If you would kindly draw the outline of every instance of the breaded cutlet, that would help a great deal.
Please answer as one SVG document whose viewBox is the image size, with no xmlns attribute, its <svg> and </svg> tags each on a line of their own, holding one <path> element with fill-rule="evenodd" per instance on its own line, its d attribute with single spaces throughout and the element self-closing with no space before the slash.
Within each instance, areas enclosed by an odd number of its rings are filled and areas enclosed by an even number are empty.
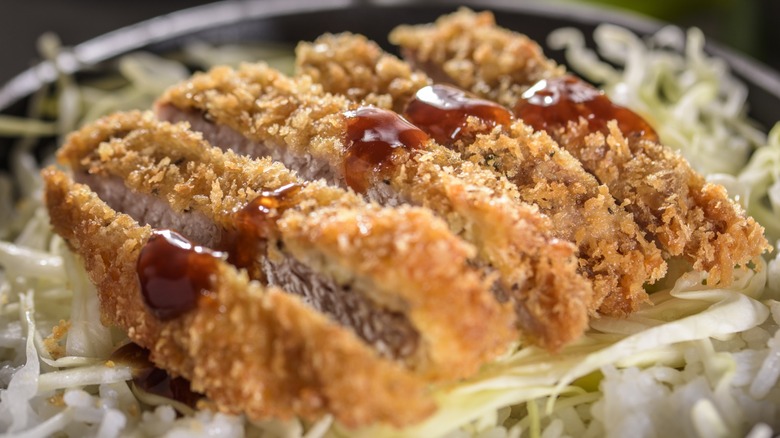
<svg viewBox="0 0 780 438">
<path fill-rule="evenodd" d="M 504 352 L 516 336 L 512 329 L 514 316 L 509 308 L 497 302 L 484 275 L 469 264 L 475 250 L 450 232 L 445 223 L 424 209 L 413 207 L 385 208 L 369 203 L 352 193 L 317 182 L 307 183 L 282 166 L 267 159 L 256 160 L 215 149 L 185 125 L 159 122 L 149 113 L 119 113 L 97 121 L 70 135 L 58 154 L 61 161 L 71 167 L 77 181 L 84 181 L 116 210 L 129 213 L 135 220 L 159 228 L 172 228 L 196 243 L 228 253 L 228 261 L 248 270 L 250 278 L 302 296 L 312 306 L 352 330 L 384 357 L 403 362 L 409 369 L 430 380 L 455 379 L 471 375 L 483 363 Z M 281 199 L 272 197 L 279 189 L 294 185 L 298 188 Z M 254 215 L 246 218 L 245 211 L 260 198 Z M 242 232 L 246 223 L 251 224 L 250 233 Z"/>
<path fill-rule="evenodd" d="M 742 208 L 730 199 L 722 186 L 706 182 L 680 154 L 661 144 L 649 124 L 633 112 L 612 103 L 596 89 L 566 72 L 565 68 L 546 58 L 538 44 L 523 35 L 497 26 L 490 12 L 476 13 L 464 8 L 452 14 L 441 17 L 433 24 L 397 27 L 390 35 L 391 42 L 400 46 L 405 59 L 429 74 L 504 105 L 538 130 L 545 130 L 603 184 L 669 256 L 684 256 L 696 270 L 707 272 L 710 284 L 731 284 L 735 266 L 746 266 L 769 248 L 761 226 L 745 214 Z"/>
<path fill-rule="evenodd" d="M 435 409 L 422 380 L 398 364 L 382 358 L 352 333 L 313 309 L 298 298 L 275 287 L 265 288 L 222 260 L 214 260 L 210 293 L 200 299 L 196 308 L 177 318 L 164 321 L 151 313 L 141 294 L 137 272 L 137 263 L 140 253 L 152 234 L 152 227 L 140 225 L 129 216 L 113 210 L 85 185 L 75 183 L 62 171 L 50 167 L 43 172 L 46 202 L 54 229 L 82 259 L 99 296 L 103 324 L 123 328 L 132 341 L 150 350 L 152 361 L 175 376 L 182 376 L 190 380 L 193 390 L 203 392 L 218 410 L 232 414 L 245 413 L 252 419 L 299 416 L 313 420 L 330 413 L 348 427 L 384 422 L 400 426 L 419 421 Z"/>
<path fill-rule="evenodd" d="M 285 164 L 307 180 L 323 179 L 331 184 L 352 188 L 374 201 L 384 205 L 411 204 L 429 208 L 446 221 L 452 231 L 475 246 L 480 267 L 494 270 L 498 279 L 495 285 L 498 297 L 512 300 L 516 308 L 520 332 L 527 341 L 554 350 L 578 338 L 586 327 L 592 295 L 591 284 L 578 273 L 574 246 L 553 236 L 549 219 L 539 213 L 537 208 L 521 202 L 513 184 L 425 138 L 425 134 L 404 122 L 395 112 L 362 106 L 343 97 L 327 94 L 306 78 L 289 78 L 263 64 L 246 64 L 237 70 L 220 66 L 169 89 L 157 103 L 157 116 L 170 121 L 187 121 L 214 145 L 252 156 L 269 156 Z M 368 164 L 353 152 L 362 139 L 381 138 L 385 135 L 411 135 L 420 141 L 414 148 L 400 143 L 389 147 L 387 155 L 374 164 L 368 151 Z M 377 121 L 362 115 L 361 110 L 394 127 L 387 131 L 381 126 L 358 134 L 358 140 L 348 140 L 353 126 Z M 351 172 L 354 157 L 365 172 Z M 357 183 L 348 183 L 357 174 Z M 400 125 L 404 131 L 393 131 Z"/>
<path fill-rule="evenodd" d="M 458 152 L 463 159 L 477 163 L 514 183 L 524 201 L 538 206 L 541 212 L 550 217 L 557 237 L 574 242 L 579 249 L 580 269 L 594 284 L 594 306 L 601 314 L 618 315 L 633 312 L 648 298 L 643 285 L 652 283 L 665 275 L 666 265 L 658 248 L 646 240 L 643 232 L 629 213 L 615 202 L 607 187 L 598 183 L 595 178 L 584 170 L 579 162 L 544 133 L 536 134 L 520 121 L 512 121 L 508 110 L 447 86 L 436 84 L 425 73 L 412 69 L 409 64 L 385 52 L 375 43 L 359 35 L 346 33 L 336 35 L 326 34 L 309 43 L 301 42 L 296 49 L 298 74 L 309 76 L 327 92 L 346 95 L 351 98 L 395 110 L 431 134 L 448 129 L 439 142 Z M 504 117 L 497 124 L 495 115 Z"/>
</svg>

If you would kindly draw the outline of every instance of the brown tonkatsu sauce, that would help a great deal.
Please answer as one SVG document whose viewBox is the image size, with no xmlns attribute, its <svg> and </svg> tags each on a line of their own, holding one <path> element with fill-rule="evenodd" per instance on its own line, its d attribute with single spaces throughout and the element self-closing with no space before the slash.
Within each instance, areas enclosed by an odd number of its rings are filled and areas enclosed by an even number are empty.
<svg viewBox="0 0 780 438">
<path fill-rule="evenodd" d="M 607 122 L 617 120 L 619 130 L 627 137 L 645 139 L 657 142 L 658 138 L 653 128 L 640 116 L 629 109 L 613 103 L 604 93 L 580 79 L 570 75 L 556 78 L 541 80 L 526 91 L 514 109 L 516 116 L 538 131 L 543 129 L 552 135 L 557 128 L 566 127 L 569 122 L 577 122 L 581 116 L 587 121 L 590 132 L 609 133 Z"/>
<path fill-rule="evenodd" d="M 437 84 L 421 88 L 407 105 L 404 112 L 405 117 L 436 140 L 440 144 L 448 146 L 466 134 L 468 117 L 476 117 L 489 129 L 499 125 L 508 127 L 512 119 L 512 113 L 502 106 L 494 102 L 479 98 L 463 90 L 452 86 L 441 84 Z"/>
<path fill-rule="evenodd" d="M 169 230 L 155 230 L 140 252 L 137 264 L 137 271 L 143 297 L 151 312 L 162 320 L 168 320 L 179 316 L 196 307 L 199 297 L 208 294 L 212 287 L 212 275 L 216 269 L 216 262 L 223 254 L 193 244 L 176 232 Z"/>
<path fill-rule="evenodd" d="M 345 113 L 347 124 L 345 143 L 346 149 L 344 161 L 344 172 L 346 184 L 357 192 L 364 193 L 369 186 L 372 179 L 393 164 L 395 160 L 401 158 L 403 153 L 423 148 L 425 143 L 429 138 L 427 134 L 394 112 L 374 107 L 366 106 Z"/>
<path fill-rule="evenodd" d="M 166 371 L 155 366 L 149 359 L 149 351 L 134 343 L 129 343 L 115 350 L 109 358 L 112 362 L 129 366 L 132 370 L 133 382 L 138 388 L 146 392 L 180 402 L 195 409 L 197 402 L 204 396 L 191 390 L 190 382 L 182 377 L 171 377 Z"/>
<path fill-rule="evenodd" d="M 303 185 L 292 183 L 271 191 L 263 191 L 254 199 L 234 214 L 235 229 L 230 231 L 225 238 L 225 248 L 229 254 L 228 261 L 236 267 L 249 269 L 253 278 L 261 278 L 262 274 L 258 272 L 253 272 L 259 253 L 264 253 L 264 246 L 267 240 L 274 235 L 276 227 L 276 219 L 287 209 L 295 205 L 293 198 L 301 190 Z"/>
</svg>

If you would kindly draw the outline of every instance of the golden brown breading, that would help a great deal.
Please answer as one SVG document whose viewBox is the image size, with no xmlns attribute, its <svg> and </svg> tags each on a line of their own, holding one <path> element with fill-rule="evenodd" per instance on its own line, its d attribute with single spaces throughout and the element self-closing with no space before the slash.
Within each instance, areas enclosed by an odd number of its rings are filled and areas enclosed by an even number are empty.
<svg viewBox="0 0 780 438">
<path fill-rule="evenodd" d="M 488 11 L 477 13 L 463 7 L 456 12 L 442 16 L 434 23 L 422 25 L 400 25 L 389 34 L 390 43 L 400 46 L 404 57 L 439 82 L 446 81 L 512 108 L 517 98 L 538 80 L 564 75 L 565 69 L 546 57 L 538 44 L 526 36 L 496 26 L 494 15 Z"/>
<path fill-rule="evenodd" d="M 629 200 L 626 207 L 643 227 L 653 234 L 663 248 L 673 255 L 682 255 L 692 263 L 694 269 L 708 272 L 708 283 L 728 285 L 733 281 L 733 268 L 738 265 L 744 266 L 769 248 L 763 229 L 752 217 L 746 217 L 744 209 L 731 199 L 723 186 L 706 182 L 680 154 L 656 142 L 644 140 L 628 141 L 619 130 L 615 122 L 609 122 L 610 134 L 605 137 L 601 132 L 585 134 L 585 123 L 571 127 L 561 135 L 564 144 L 583 144 L 576 155 L 590 171 L 609 187 L 618 199 Z"/>
<path fill-rule="evenodd" d="M 519 120 L 508 129 L 495 131 L 477 118 L 472 118 L 469 125 L 460 131 L 462 138 L 450 146 L 464 159 L 479 163 L 505 177 L 516 185 L 523 200 L 536 205 L 551 218 L 557 236 L 578 244 L 581 270 L 594 282 L 594 304 L 602 314 L 624 314 L 635 310 L 648 298 L 642 285 L 654 282 L 665 274 L 666 265 L 654 244 L 647 241 L 631 215 L 616 204 L 607 187 L 599 184 L 593 176 L 583 170 L 579 162 L 544 133 L 535 134 Z M 312 43 L 299 43 L 296 51 L 298 72 L 311 77 L 328 92 L 337 93 L 402 112 L 418 90 L 433 82 L 425 73 L 413 71 L 408 64 L 393 56 L 383 52 L 379 46 L 362 36 L 345 33 L 337 35 L 323 35 Z"/>
<path fill-rule="evenodd" d="M 171 124 L 155 120 L 151 114 L 134 112 L 106 117 L 71 135 L 59 153 L 61 158 L 79 171 L 101 176 L 120 178 L 130 190 L 165 199 L 177 213 L 198 212 L 217 224 L 221 230 L 229 230 L 235 220 L 235 214 L 260 193 L 293 183 L 303 186 L 289 198 L 291 205 L 275 219 L 276 233 L 283 252 L 306 264 L 316 272 L 354 284 L 353 291 L 365 295 L 376 307 L 406 316 L 420 338 L 415 353 L 404 359 L 411 369 L 430 379 L 452 379 L 472 375 L 481 364 L 504 352 L 515 336 L 512 327 L 514 320 L 511 310 L 497 302 L 490 291 L 490 286 L 469 263 L 474 249 L 453 235 L 444 223 L 426 210 L 415 207 L 384 208 L 367 203 L 353 193 L 316 182 L 308 183 L 299 179 L 281 165 L 265 159 L 255 160 L 211 147 L 201 136 L 188 130 L 186 124 Z"/>
<path fill-rule="evenodd" d="M 84 185 L 74 183 L 63 172 L 50 168 L 43 172 L 47 205 L 54 229 L 84 261 L 91 280 L 97 285 L 103 323 L 124 328 L 131 340 L 151 351 L 151 359 L 159 366 L 190 380 L 194 390 L 204 392 L 221 411 L 232 413 L 245 412 L 250 418 L 258 419 L 270 416 L 288 418 L 294 415 L 312 419 L 331 413 L 341 422 L 350 427 L 381 422 L 402 426 L 421 420 L 435 409 L 420 379 L 391 362 L 382 359 L 350 332 L 312 310 L 295 297 L 274 288 L 265 289 L 222 261 L 216 264 L 215 285 L 209 299 L 201 299 L 195 310 L 164 323 L 150 313 L 141 296 L 136 270 L 137 259 L 152 230 L 111 209 Z"/>
<path fill-rule="evenodd" d="M 743 210 L 729 198 L 722 187 L 706 183 L 682 156 L 655 141 L 643 139 L 627 139 L 616 129 L 594 133 L 583 123 L 572 123 L 549 133 L 581 163 L 586 170 L 596 176 L 652 236 L 661 247 L 671 255 L 681 255 L 688 259 L 697 270 L 707 271 L 711 283 L 729 284 L 732 280 L 733 266 L 748 264 L 768 248 L 762 229 L 752 218 L 746 218 Z M 564 68 L 545 58 L 539 46 L 525 36 L 496 26 L 493 16 L 489 12 L 477 13 L 463 9 L 453 14 L 442 17 L 433 25 L 399 27 L 391 33 L 390 39 L 424 69 L 444 74 L 460 87 L 513 108 L 521 101 L 522 93 L 540 79 L 561 78 L 565 73 Z"/>
<path fill-rule="evenodd" d="M 473 163 L 464 160 L 446 148 L 430 144 L 423 150 L 397 151 L 389 168 L 382 175 L 371 179 L 369 190 L 384 191 L 391 190 L 407 202 L 429 208 L 446 220 L 453 231 L 475 245 L 482 264 L 496 270 L 500 277 L 502 292 L 511 296 L 516 304 L 521 332 L 531 341 L 551 349 L 556 349 L 580 336 L 587 323 L 587 309 L 592 299 L 592 292 L 589 282 L 577 274 L 577 262 L 572 244 L 553 238 L 549 220 L 538 213 L 537 209 L 521 202 L 514 185 Z M 279 156 L 292 155 L 309 166 L 325 162 L 330 171 L 330 180 L 344 185 L 345 134 L 347 121 L 344 113 L 357 105 L 344 97 L 325 94 L 307 78 L 293 80 L 262 64 L 247 64 L 237 70 L 221 67 L 204 74 L 197 74 L 190 80 L 169 89 L 158 103 L 158 114 L 175 119 L 179 117 L 203 124 L 203 113 L 212 122 L 261 147 L 272 148 Z M 252 145 L 245 142 L 238 147 L 245 153 L 252 153 Z"/>
<path fill-rule="evenodd" d="M 343 33 L 339 34 L 324 34 L 312 42 L 300 42 L 296 48 L 296 74 L 309 76 L 327 92 L 344 95 L 353 100 L 361 101 L 403 113 L 406 103 L 411 100 L 419 89 L 433 82 L 427 75 L 412 69 L 410 65 L 386 53 L 376 44 L 359 34 Z"/>
<path fill-rule="evenodd" d="M 306 183 L 281 164 L 267 160 L 254 160 L 212 147 L 199 133 L 189 130 L 186 124 L 173 124 L 157 120 L 151 112 L 132 111 L 108 116 L 89 124 L 70 134 L 65 143 L 57 152 L 57 160 L 75 170 L 97 175 L 119 175 L 127 186 L 144 193 L 165 193 L 167 202 L 178 212 L 195 208 L 206 212 L 226 225 L 232 221 L 234 213 L 263 191 L 270 191 L 294 183 L 306 184 L 303 193 L 296 194 L 296 209 L 303 211 L 322 206 L 345 207 L 358 207 L 366 204 L 360 197 L 352 193 L 317 182 Z"/>
<path fill-rule="evenodd" d="M 524 199 L 539 206 L 540 210 L 551 217 L 558 236 L 573 241 L 579 247 L 580 265 L 586 276 L 592 280 L 598 303 L 598 312 L 607 315 L 624 315 L 637 310 L 648 298 L 643 286 L 655 282 L 666 274 L 666 264 L 659 249 L 645 238 L 643 231 L 630 214 L 616 203 L 608 188 L 582 169 L 577 160 L 563 150 L 546 134 L 534 132 L 521 122 L 514 122 L 509 133 L 494 132 L 480 137 L 462 149 L 464 157 L 484 159 L 487 165 L 517 184 Z"/>
<path fill-rule="evenodd" d="M 486 282 L 480 280 L 475 270 L 467 266 L 461 245 L 441 223 L 419 208 L 399 207 L 402 214 L 393 209 L 376 209 L 370 212 L 341 209 L 323 209 L 309 216 L 285 215 L 280 221 L 280 232 L 293 237 L 285 238 L 285 244 L 293 254 L 315 266 L 318 262 L 352 267 L 356 274 L 371 279 L 370 287 L 364 288 L 373 299 L 385 307 L 405 312 L 421 335 L 421 345 L 417 349 L 430 355 L 425 359 L 437 367 L 431 371 L 447 377 L 472 375 L 477 366 L 507 350 L 507 341 L 512 338 L 513 313 L 509 307 L 499 308 L 494 297 L 485 288 Z M 404 221 L 399 224 L 399 215 Z"/>
</svg>

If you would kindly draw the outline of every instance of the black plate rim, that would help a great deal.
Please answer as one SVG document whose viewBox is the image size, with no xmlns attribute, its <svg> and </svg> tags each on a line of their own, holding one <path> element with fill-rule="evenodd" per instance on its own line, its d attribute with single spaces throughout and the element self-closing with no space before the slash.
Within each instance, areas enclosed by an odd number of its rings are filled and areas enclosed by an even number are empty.
<svg viewBox="0 0 780 438">
<path fill-rule="evenodd" d="M 498 15 L 502 12 L 546 16 L 593 26 L 603 23 L 612 23 L 645 35 L 650 34 L 662 28 L 666 23 L 629 12 L 591 5 L 568 3 L 564 4 L 534 1 L 520 3 L 515 0 L 477 0 L 456 2 L 449 0 L 437 0 L 422 2 L 411 0 L 229 0 L 185 9 L 163 15 L 112 31 L 79 44 L 59 55 L 56 61 L 62 71 L 70 73 L 149 45 L 204 30 L 227 26 L 240 22 L 275 16 L 353 7 L 374 7 L 379 8 L 448 6 L 454 9 L 460 5 L 479 10 L 495 10 Z M 749 83 L 780 100 L 780 72 L 774 70 L 759 61 L 734 51 L 708 39 L 705 48 L 712 55 L 725 59 L 731 71 Z M 0 112 L 6 111 L 11 106 L 27 97 L 41 87 L 55 80 L 57 73 L 51 61 L 43 61 L 17 75 L 0 88 Z"/>
</svg>

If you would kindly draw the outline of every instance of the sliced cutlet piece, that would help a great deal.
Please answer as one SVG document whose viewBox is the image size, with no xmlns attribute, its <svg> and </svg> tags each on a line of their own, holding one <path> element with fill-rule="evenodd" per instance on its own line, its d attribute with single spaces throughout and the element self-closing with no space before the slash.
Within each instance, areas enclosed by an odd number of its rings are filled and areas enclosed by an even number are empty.
<svg viewBox="0 0 780 438">
<path fill-rule="evenodd" d="M 488 11 L 477 13 L 462 7 L 457 12 L 440 17 L 435 23 L 419 25 L 402 25 L 393 30 L 389 36 L 390 43 L 399 46 L 402 56 L 415 68 L 425 72 L 437 82 L 453 84 L 511 108 L 518 97 L 532 85 L 539 81 L 564 75 L 566 69 L 546 57 L 538 44 L 526 36 L 496 27 L 494 15 Z"/>
<path fill-rule="evenodd" d="M 458 152 L 463 159 L 478 163 L 505 177 L 517 186 L 523 201 L 536 205 L 551 218 L 557 236 L 575 243 L 579 249 L 580 269 L 593 283 L 595 305 L 602 314 L 623 314 L 636 310 L 648 297 L 642 285 L 654 282 L 665 274 L 666 265 L 658 248 L 646 239 L 631 215 L 615 202 L 607 187 L 598 183 L 594 176 L 586 172 L 575 158 L 544 133 L 535 133 L 520 121 L 513 120 L 511 113 L 501 106 L 450 86 L 435 83 L 424 73 L 412 70 L 407 63 L 385 52 L 375 43 L 360 35 L 345 33 L 337 35 L 326 34 L 311 43 L 301 42 L 296 49 L 298 74 L 309 75 L 328 92 L 347 95 L 351 98 L 404 113 L 407 119 L 436 139 L 440 143 Z"/>
<path fill-rule="evenodd" d="M 737 265 L 745 266 L 769 248 L 760 225 L 746 215 L 741 207 L 730 199 L 722 186 L 706 182 L 681 155 L 660 144 L 651 126 L 638 115 L 609 101 L 605 95 L 545 57 L 540 47 L 525 36 L 496 26 L 493 14 L 462 9 L 429 25 L 397 27 L 389 37 L 415 65 L 460 87 L 504 105 L 536 130 L 545 130 L 583 164 L 584 168 L 598 178 L 669 255 L 686 257 L 696 270 L 707 271 L 709 283 L 728 285 L 733 279 L 733 268 Z"/>
<path fill-rule="evenodd" d="M 308 76 L 326 92 L 344 95 L 351 99 L 389 109 L 402 114 L 406 108 L 407 103 L 413 99 L 419 90 L 434 83 L 433 79 L 422 71 L 413 69 L 411 65 L 385 52 L 375 43 L 362 35 L 347 32 L 338 34 L 323 34 L 312 42 L 300 41 L 296 48 L 296 74 Z"/>
<path fill-rule="evenodd" d="M 515 305 L 521 332 L 529 341 L 553 350 L 579 337 L 586 327 L 592 292 L 589 282 L 578 274 L 574 246 L 552 236 L 550 221 L 533 207 L 521 202 L 513 184 L 435 144 L 422 132 L 393 112 L 372 107 L 361 107 L 344 97 L 325 94 L 308 78 L 292 79 L 262 64 L 247 64 L 236 70 L 224 67 L 216 68 L 169 89 L 157 103 L 158 117 L 174 121 L 187 121 L 214 144 L 253 156 L 269 156 L 282 162 L 307 180 L 322 179 L 342 187 L 348 186 L 385 205 L 413 204 L 429 208 L 448 223 L 451 230 L 477 247 L 476 263 L 497 273 L 498 280 L 495 284 L 497 296 L 511 299 Z"/>
<path fill-rule="evenodd" d="M 214 148 L 183 124 L 176 125 L 156 120 L 151 113 L 132 112 L 108 116 L 72 134 L 59 153 L 59 159 L 73 168 L 76 179 L 85 182 L 112 207 L 156 228 L 173 228 L 195 243 L 229 253 L 228 261 L 248 270 L 250 278 L 275 285 L 303 297 L 304 301 L 354 332 L 384 357 L 404 362 L 408 368 L 431 380 L 460 378 L 473 373 L 483 363 L 506 351 L 516 334 L 513 329 L 514 316 L 510 307 L 497 302 L 483 274 L 469 264 L 475 250 L 450 232 L 445 223 L 426 210 L 417 207 L 381 208 L 352 193 L 317 182 L 303 182 L 280 164 L 237 155 Z"/>
<path fill-rule="evenodd" d="M 81 258 L 99 294 L 102 322 L 125 330 L 132 341 L 150 350 L 153 362 L 175 376 L 182 376 L 190 380 L 193 390 L 204 393 L 217 410 L 235 414 L 245 413 L 252 419 L 299 416 L 313 420 L 332 413 L 338 421 L 350 427 L 383 422 L 401 426 L 421 420 L 435 409 L 420 378 L 393 361 L 384 359 L 351 332 L 313 309 L 298 297 L 274 287 L 265 288 L 219 258 L 203 255 L 198 264 L 188 257 L 184 269 L 207 269 L 208 283 L 191 309 L 176 317 L 164 320 L 153 314 L 143 297 L 137 267 L 139 258 L 153 235 L 152 228 L 112 209 L 85 185 L 75 183 L 63 172 L 50 167 L 43 172 L 46 202 L 54 229 Z"/>
</svg>

